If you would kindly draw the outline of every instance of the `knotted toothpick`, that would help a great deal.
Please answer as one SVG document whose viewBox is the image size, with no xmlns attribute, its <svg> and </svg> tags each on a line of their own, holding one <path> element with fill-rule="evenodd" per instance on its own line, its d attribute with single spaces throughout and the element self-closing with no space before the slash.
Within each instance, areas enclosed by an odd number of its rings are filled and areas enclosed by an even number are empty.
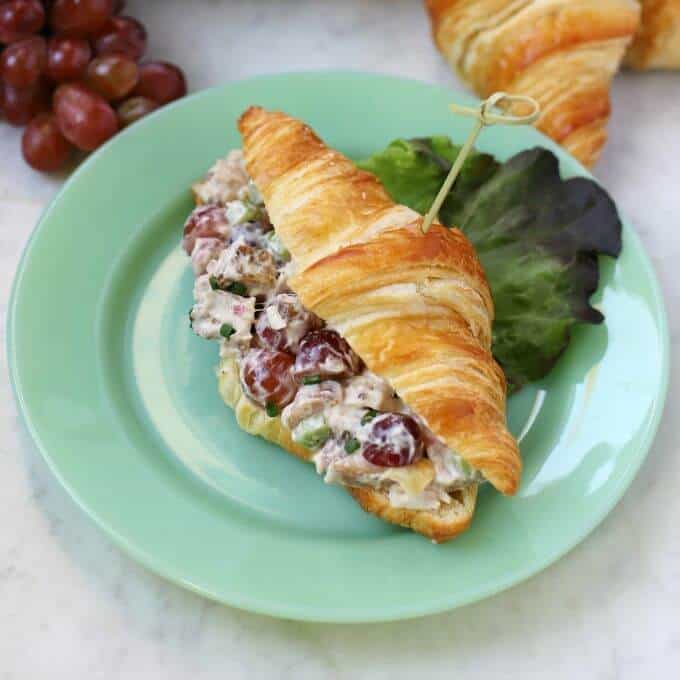
<svg viewBox="0 0 680 680">
<path fill-rule="evenodd" d="M 453 103 L 449 107 L 452 112 L 476 118 L 476 123 L 465 143 L 461 149 L 431 207 L 423 220 L 422 227 L 423 233 L 427 233 L 433 221 L 437 217 L 439 210 L 455 181 L 478 136 L 484 127 L 496 124 L 515 125 L 521 125 L 530 124 L 536 121 L 540 113 L 540 106 L 533 98 L 521 95 L 513 95 L 502 92 L 498 92 L 493 94 L 475 108 L 463 106 Z M 530 106 L 532 110 L 529 114 L 521 116 L 510 115 L 504 112 L 494 112 L 493 110 L 503 99 L 509 104 L 523 103 Z"/>
</svg>

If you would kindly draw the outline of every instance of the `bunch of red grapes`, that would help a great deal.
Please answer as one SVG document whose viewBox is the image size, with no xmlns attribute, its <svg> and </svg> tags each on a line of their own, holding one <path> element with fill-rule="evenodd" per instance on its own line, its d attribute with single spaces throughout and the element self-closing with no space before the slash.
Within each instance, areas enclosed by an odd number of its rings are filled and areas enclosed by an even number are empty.
<svg viewBox="0 0 680 680">
<path fill-rule="evenodd" d="M 175 65 L 160 61 L 139 63 L 146 50 L 147 34 L 145 27 L 132 17 L 120 15 L 125 1 L 116 0 L 0 0 L 0 116 L 14 126 L 26 126 L 22 139 L 22 152 L 26 161 L 35 169 L 48 172 L 60 168 L 75 150 L 93 151 L 120 130 L 148 113 L 186 93 L 186 82 L 183 72 Z"/>
</svg>

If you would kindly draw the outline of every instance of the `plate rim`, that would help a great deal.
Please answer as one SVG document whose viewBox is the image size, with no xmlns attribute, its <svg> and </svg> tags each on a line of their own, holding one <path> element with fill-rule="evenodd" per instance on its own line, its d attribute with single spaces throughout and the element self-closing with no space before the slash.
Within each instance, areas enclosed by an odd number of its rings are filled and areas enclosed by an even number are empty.
<svg viewBox="0 0 680 680">
<path fill-rule="evenodd" d="M 50 470 L 73 501 L 123 552 L 152 572 L 169 581 L 209 599 L 242 610 L 275 617 L 322 623 L 373 623 L 412 619 L 449 611 L 487 598 L 520 584 L 549 567 L 583 542 L 615 508 L 637 475 L 654 441 L 664 412 L 670 377 L 670 335 L 667 312 L 662 288 L 651 261 L 634 226 L 621 214 L 627 246 L 638 251 L 654 304 L 658 312 L 657 326 L 660 340 L 660 380 L 653 407 L 636 456 L 620 476 L 597 513 L 591 513 L 573 541 L 545 558 L 499 579 L 493 583 L 481 586 L 463 596 L 443 593 L 441 604 L 420 606 L 416 603 L 393 607 L 387 612 L 327 609 L 322 604 L 312 608 L 307 604 L 299 606 L 263 601 L 234 591 L 231 597 L 216 593 L 176 572 L 174 567 L 142 550 L 99 515 L 98 511 L 87 504 L 60 471 L 57 463 L 43 442 L 30 414 L 26 399 L 19 386 L 19 370 L 14 357 L 14 329 L 18 312 L 17 297 L 33 246 L 62 196 L 81 175 L 87 173 L 101 155 L 109 153 L 111 145 L 107 143 L 88 157 L 67 179 L 41 213 L 24 247 L 15 271 L 7 306 L 5 354 L 11 386 L 20 420 Z M 136 125 L 136 129 L 153 124 L 157 116 L 161 116 L 190 100 L 196 100 L 243 83 L 308 77 L 357 78 L 390 81 L 394 84 L 409 82 L 437 91 L 471 97 L 457 88 L 412 78 L 377 72 L 342 69 L 313 69 L 276 73 L 266 73 L 231 81 L 193 93 L 158 110 Z M 559 155 L 568 153 L 536 129 L 544 146 Z M 581 175 L 600 183 L 580 162 L 569 157 Z"/>
</svg>

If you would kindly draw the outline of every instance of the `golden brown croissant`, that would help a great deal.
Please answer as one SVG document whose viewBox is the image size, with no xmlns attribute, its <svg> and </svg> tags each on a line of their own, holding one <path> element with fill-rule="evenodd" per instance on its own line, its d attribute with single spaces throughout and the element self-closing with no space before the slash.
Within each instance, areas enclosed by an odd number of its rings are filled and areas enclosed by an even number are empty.
<svg viewBox="0 0 680 680">
<path fill-rule="evenodd" d="M 473 248 L 460 231 L 434 224 L 427 234 L 421 232 L 422 217 L 404 206 L 395 205 L 374 175 L 360 170 L 340 153 L 327 147 L 306 124 L 283 114 L 252 107 L 239 120 L 247 169 L 262 195 L 277 234 L 292 255 L 293 274 L 288 283 L 304 305 L 345 338 L 371 371 L 384 379 L 440 439 L 504 493 L 513 494 L 518 488 L 521 466 L 517 445 L 505 426 L 505 379 L 490 352 L 493 309 L 489 288 Z M 456 493 L 455 503 L 438 512 L 392 507 L 386 494 L 370 488 L 354 488 L 350 490 L 364 508 L 391 522 L 405 525 L 438 541 L 449 538 L 468 526 L 474 504 L 475 486 Z M 401 469 L 403 475 L 427 476 L 431 462 L 427 459 Z M 237 403 L 242 396 L 222 390 L 229 402 Z M 277 432 L 268 436 L 291 449 Z"/>
<path fill-rule="evenodd" d="M 626 64 L 636 69 L 642 70 L 649 69 L 669 69 L 680 68 L 680 0 L 641 0 L 642 10 L 641 24 L 632 46 L 626 56 Z"/>
<path fill-rule="evenodd" d="M 501 91 L 532 96 L 541 104 L 542 115 L 536 124 L 538 128 L 563 146 L 584 164 L 590 166 L 596 161 L 606 140 L 606 126 L 610 113 L 609 87 L 611 81 L 638 26 L 640 8 L 635 0 L 426 0 L 435 42 L 452 67 L 482 97 Z"/>
</svg>

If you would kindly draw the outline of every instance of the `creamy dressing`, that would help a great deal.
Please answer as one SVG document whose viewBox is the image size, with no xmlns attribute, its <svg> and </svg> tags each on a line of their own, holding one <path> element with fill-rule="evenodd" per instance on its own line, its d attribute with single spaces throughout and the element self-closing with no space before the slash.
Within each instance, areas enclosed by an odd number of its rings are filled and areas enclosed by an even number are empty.
<svg viewBox="0 0 680 680">
<path fill-rule="evenodd" d="M 290 351 L 295 352 L 299 347 L 301 341 L 308 331 L 311 323 L 317 325 L 316 321 L 310 321 L 312 315 L 302 306 L 297 295 L 290 293 L 276 293 L 266 304 L 263 315 L 257 320 L 260 327 L 267 325 L 281 337 L 285 334 L 285 348 Z"/>
<path fill-rule="evenodd" d="M 356 406 L 348 403 L 346 399 L 346 391 L 342 394 L 345 398 L 340 402 L 336 404 L 330 405 L 325 409 L 324 414 L 329 426 L 339 435 L 345 432 L 350 434 L 356 437 L 363 427 L 361 422 L 366 413 L 365 409 Z"/>
<path fill-rule="evenodd" d="M 281 415 L 282 422 L 288 429 L 292 430 L 302 421 L 325 411 L 342 402 L 343 396 L 342 386 L 337 381 L 327 380 L 314 385 L 304 385 L 300 386 L 292 403 L 285 407 Z"/>
<path fill-rule="evenodd" d="M 286 328 L 287 324 L 286 320 L 282 317 L 277 304 L 271 304 L 266 307 L 264 311 L 269 325 L 274 330 L 282 330 Z"/>
<path fill-rule="evenodd" d="M 310 333 L 324 324 L 302 306 L 297 296 L 289 290 L 286 282 L 293 266 L 289 254 L 271 227 L 258 190 L 248 177 L 240 151 L 234 151 L 214 165 L 203 180 L 192 188 L 199 200 L 215 205 L 196 208 L 185 228 L 185 247 L 191 256 L 197 277 L 194 288 L 195 303 L 190 313 L 193 330 L 202 337 L 220 341 L 220 356 L 236 355 L 244 393 L 266 409 L 271 417 L 280 413 L 282 425 L 290 430 L 294 441 L 316 452 L 313 458 L 318 472 L 330 483 L 377 488 L 387 492 L 393 507 L 434 510 L 452 500 L 447 492 L 485 479 L 438 439 L 395 393 L 387 382 L 366 369 L 350 349 L 324 347 L 315 354 L 314 346 L 303 354 Z M 284 365 L 286 378 L 277 391 L 286 406 L 270 412 L 268 376 L 262 367 L 269 361 Z M 369 448 L 388 445 L 402 452 L 414 463 L 372 464 L 367 458 Z"/>
<path fill-rule="evenodd" d="M 345 403 L 366 408 L 371 408 L 377 411 L 400 411 L 401 400 L 395 398 L 394 392 L 387 382 L 366 369 L 364 372 L 347 380 L 346 384 Z"/>
<path fill-rule="evenodd" d="M 194 193 L 201 203 L 207 204 L 212 203 L 225 205 L 230 201 L 237 199 L 244 186 L 248 185 L 249 180 L 241 150 L 231 150 L 225 159 L 219 159 L 210 169 L 201 182 L 194 184 L 193 189 Z"/>
<path fill-rule="evenodd" d="M 241 237 L 222 250 L 216 259 L 212 260 L 206 267 L 208 274 L 214 278 L 221 288 L 227 288 L 232 282 L 241 282 L 247 286 L 248 293 L 252 296 L 268 293 L 274 285 L 278 274 L 276 265 L 272 256 L 268 251 L 248 245 L 245 240 Z"/>
<path fill-rule="evenodd" d="M 473 469 L 469 464 L 438 440 L 435 440 L 428 444 L 428 456 L 434 467 L 437 481 L 443 486 L 450 488 L 459 488 L 472 482 L 481 483 L 485 480 L 481 473 Z"/>
<path fill-rule="evenodd" d="M 208 264 L 214 259 L 218 257 L 224 246 L 224 242 L 220 238 L 206 237 L 200 237 L 196 239 L 194 248 L 191 257 L 194 273 L 197 277 L 205 272 Z"/>
<path fill-rule="evenodd" d="M 246 298 L 221 290 L 214 290 L 211 286 L 208 274 L 197 277 L 194 287 L 194 297 L 195 303 L 190 313 L 192 328 L 199 336 L 208 339 L 220 339 L 224 337 L 226 332 L 225 325 L 229 325 L 234 332 L 230 334 L 229 341 L 233 346 L 246 345 L 250 343 L 251 337 L 251 328 L 255 315 L 255 298 Z"/>
</svg>

